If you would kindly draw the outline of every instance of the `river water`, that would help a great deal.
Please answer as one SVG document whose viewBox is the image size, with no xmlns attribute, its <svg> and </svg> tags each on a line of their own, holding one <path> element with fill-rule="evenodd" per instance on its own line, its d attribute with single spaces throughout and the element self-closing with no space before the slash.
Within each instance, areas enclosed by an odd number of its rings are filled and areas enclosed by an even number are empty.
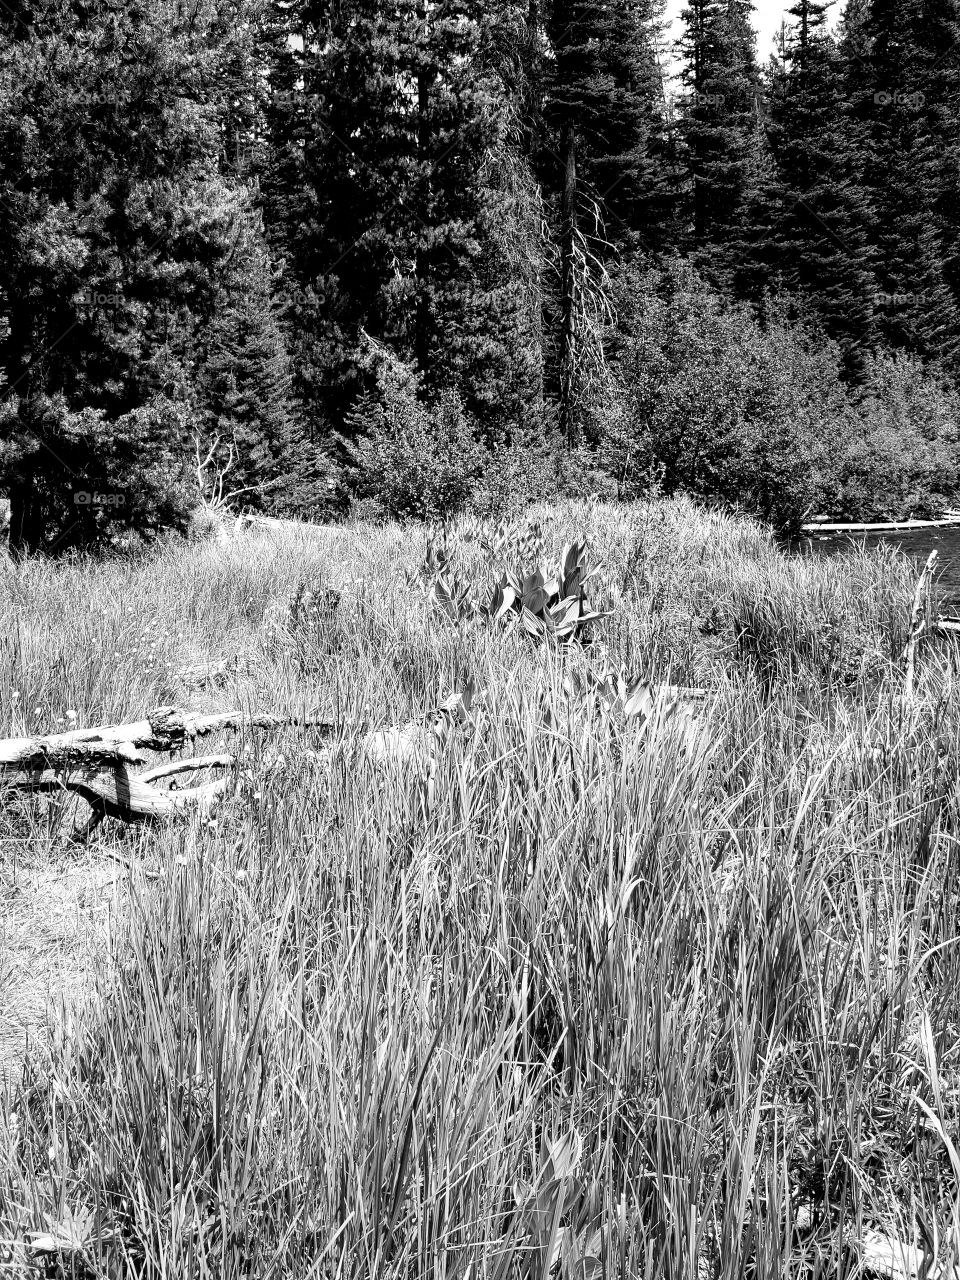
<svg viewBox="0 0 960 1280">
<path fill-rule="evenodd" d="M 800 550 L 806 554 L 824 555 L 835 554 L 856 545 L 876 546 L 883 542 L 900 548 L 922 567 L 932 549 L 936 549 L 939 554 L 936 579 L 944 605 L 949 607 L 950 613 L 960 613 L 960 526 L 913 530 L 897 533 L 847 534 L 814 534 L 802 538 L 799 543 Z"/>
</svg>

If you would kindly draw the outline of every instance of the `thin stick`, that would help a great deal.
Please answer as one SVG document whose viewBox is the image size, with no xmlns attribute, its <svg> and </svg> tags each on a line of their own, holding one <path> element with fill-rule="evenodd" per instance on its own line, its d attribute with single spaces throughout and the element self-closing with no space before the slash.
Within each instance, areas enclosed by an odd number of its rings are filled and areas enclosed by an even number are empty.
<svg viewBox="0 0 960 1280">
<path fill-rule="evenodd" d="M 904 686 L 904 697 L 909 700 L 913 698 L 915 690 L 915 671 L 917 646 L 928 625 L 930 587 L 933 573 L 938 557 L 938 553 L 935 548 L 930 553 L 916 585 L 911 617 L 911 633 L 904 652 L 906 671 Z"/>
<path fill-rule="evenodd" d="M 187 758 L 183 760 L 167 762 L 152 769 L 144 771 L 136 775 L 139 781 L 147 783 L 152 783 L 162 778 L 173 776 L 187 772 L 194 772 L 209 768 L 231 768 L 235 763 L 235 757 L 229 754 Z"/>
</svg>

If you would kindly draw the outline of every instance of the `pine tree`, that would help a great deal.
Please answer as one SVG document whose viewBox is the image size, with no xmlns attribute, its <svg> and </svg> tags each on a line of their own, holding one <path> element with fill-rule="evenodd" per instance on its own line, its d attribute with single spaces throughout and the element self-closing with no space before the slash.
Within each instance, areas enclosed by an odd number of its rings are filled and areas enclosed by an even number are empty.
<svg viewBox="0 0 960 1280">
<path fill-rule="evenodd" d="M 429 396 L 452 384 L 488 433 L 497 430 L 528 401 L 536 379 L 536 361 L 517 284 L 507 276 L 498 244 L 506 197 L 489 178 L 491 158 L 508 145 L 509 113 L 487 47 L 493 36 L 493 20 L 482 2 L 407 0 L 385 7 L 370 0 L 333 4 L 314 0 L 305 9 L 304 93 L 307 113 L 302 220 L 293 245 L 290 273 L 302 343 L 298 351 L 298 392 L 331 422 L 339 425 L 362 386 L 360 353 L 364 332 L 392 347 L 402 359 L 413 359 Z"/>
<path fill-rule="evenodd" d="M 176 520 L 185 510 L 184 470 L 190 429 L 189 383 L 196 328 L 209 319 L 215 302 L 217 273 L 230 254 L 231 209 L 217 165 L 221 147 L 217 110 L 206 81 L 216 66 L 201 25 L 139 1 L 118 10 L 113 4 L 45 0 L 35 5 L 30 26 L 0 15 L 0 309 L 7 317 L 0 336 L 0 365 L 6 382 L 0 421 L 0 463 L 11 498 L 11 546 L 16 550 L 62 547 L 103 537 L 120 524 L 148 530 Z"/>
<path fill-rule="evenodd" d="M 271 263 L 261 226 L 244 195 L 237 200 L 233 253 L 219 280 L 214 314 L 198 335 L 192 390 L 203 450 L 219 441 L 216 462 L 230 466 L 228 487 L 246 506 L 275 514 L 315 512 L 326 497 L 323 461 L 299 420 L 291 394 L 292 375 Z"/>
<path fill-rule="evenodd" d="M 785 37 L 782 70 L 774 74 L 768 96 L 768 130 L 775 166 L 774 187 L 767 205 L 769 220 L 755 239 L 754 256 L 765 259 L 767 284 L 805 297 L 828 334 L 840 342 L 849 368 L 855 375 L 874 339 L 874 285 L 869 252 L 870 205 L 863 185 L 856 130 L 848 105 L 845 64 L 827 25 L 827 13 L 833 0 L 798 0 L 788 12 L 795 22 Z"/>
<path fill-rule="evenodd" d="M 948 360 L 960 349 L 960 313 L 952 282 L 955 272 L 957 242 L 952 193 L 960 150 L 957 76 L 948 56 L 958 37 L 957 6 L 950 0 L 873 0 L 864 16 L 855 5 L 848 18 L 848 42 L 858 38 L 863 51 L 850 66 L 851 91 L 863 138 L 866 183 L 875 221 L 872 235 L 873 267 L 878 289 L 878 324 L 883 340 L 929 359 Z"/>
<path fill-rule="evenodd" d="M 561 432 L 571 446 L 578 436 L 575 401 L 579 338 L 578 268 L 582 272 L 583 245 L 601 253 L 610 243 L 620 250 L 642 243 L 649 248 L 662 248 L 664 232 L 671 220 L 670 183 L 660 164 L 668 149 L 662 78 L 655 51 L 663 5 L 634 0 L 599 3 L 594 0 L 554 0 L 546 30 L 553 50 L 554 70 L 548 89 L 547 118 L 553 129 L 553 154 L 558 162 L 552 183 L 559 199 L 560 294 L 558 311 L 557 380 Z"/>
<path fill-rule="evenodd" d="M 755 38 L 750 18 L 753 6 L 748 0 L 693 0 L 683 14 L 686 29 L 680 45 L 686 62 L 681 73 L 686 92 L 681 100 L 681 128 L 690 174 L 689 249 L 696 264 L 711 279 L 730 288 L 747 222 L 747 214 L 763 169 L 765 144 L 760 123 L 760 82 L 755 53 Z"/>
<path fill-rule="evenodd" d="M 659 229 L 649 214 L 664 198 L 667 184 L 659 160 L 667 145 L 662 75 L 656 46 L 662 33 L 662 4 L 644 0 L 618 0 L 614 3 L 599 3 L 594 0 L 555 0 L 547 28 L 554 54 L 554 70 L 549 89 L 548 115 L 554 126 L 564 170 L 571 141 L 577 151 L 577 183 L 580 202 L 596 203 L 603 235 L 622 249 L 641 238 L 655 243 Z"/>
<path fill-rule="evenodd" d="M 304 182 L 304 142 L 308 131 L 307 117 L 308 101 L 302 84 L 304 29 L 301 4 L 294 0 L 264 0 L 255 28 L 254 39 L 256 63 L 260 78 L 260 107 L 257 134 L 260 143 L 253 168 L 267 236 L 275 257 L 285 261 L 290 259 L 303 224 L 302 193 Z"/>
</svg>

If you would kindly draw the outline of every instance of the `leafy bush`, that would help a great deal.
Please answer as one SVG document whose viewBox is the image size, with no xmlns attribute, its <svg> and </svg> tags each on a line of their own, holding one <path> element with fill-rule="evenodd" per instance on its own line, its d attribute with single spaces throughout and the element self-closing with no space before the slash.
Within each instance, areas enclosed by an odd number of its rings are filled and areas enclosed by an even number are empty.
<svg viewBox="0 0 960 1280">
<path fill-rule="evenodd" d="M 747 307 L 724 303 L 687 265 L 677 262 L 664 273 L 634 267 L 625 269 L 615 286 L 616 322 L 608 335 L 611 374 L 607 392 L 594 417 L 599 451 L 623 498 L 642 496 L 660 481 L 666 492 L 688 491 L 711 500 L 738 504 L 780 526 L 794 526 L 825 497 L 826 474 L 825 424 L 837 431 L 853 411 L 837 379 L 837 353 L 772 315 L 762 326 Z"/>
<path fill-rule="evenodd" d="M 838 482 L 835 496 L 829 510 L 840 517 L 890 519 L 908 516 L 935 516 L 954 500 L 960 486 L 957 445 L 960 440 L 960 397 L 936 373 L 907 355 L 882 355 L 868 365 L 869 389 L 858 409 L 857 429 L 843 438 L 836 470 Z"/>
<path fill-rule="evenodd" d="M 481 516 L 499 518 L 521 510 L 532 502 L 552 499 L 562 488 L 558 472 L 559 444 L 548 432 L 533 428 L 517 430 L 510 437 L 493 440 L 485 453 L 483 470 L 471 498 L 470 509 Z"/>
<path fill-rule="evenodd" d="M 600 460 L 624 499 L 645 496 L 661 482 L 664 493 L 688 492 L 711 501 L 740 506 L 784 529 L 795 528 L 805 517 L 824 511 L 838 518 L 863 519 L 928 514 L 941 510 L 960 489 L 957 454 L 960 399 L 935 373 L 912 357 L 881 355 L 867 365 L 867 388 L 856 398 L 841 379 L 838 348 L 792 323 L 784 309 L 771 302 L 760 320 L 749 307 L 725 302 L 686 264 L 677 261 L 661 272 L 630 265 L 615 285 L 616 322 L 606 335 L 609 362 L 606 386 L 592 413 L 592 430 Z"/>
<path fill-rule="evenodd" d="M 422 401 L 420 378 L 391 353 L 379 347 L 372 350 L 376 389 L 363 394 L 346 421 L 355 438 L 342 440 L 352 472 L 354 492 L 359 499 L 372 499 L 389 515 L 396 518 L 444 519 L 468 506 L 484 469 L 485 453 L 475 437 L 457 391 L 446 388 L 432 406 Z"/>
</svg>

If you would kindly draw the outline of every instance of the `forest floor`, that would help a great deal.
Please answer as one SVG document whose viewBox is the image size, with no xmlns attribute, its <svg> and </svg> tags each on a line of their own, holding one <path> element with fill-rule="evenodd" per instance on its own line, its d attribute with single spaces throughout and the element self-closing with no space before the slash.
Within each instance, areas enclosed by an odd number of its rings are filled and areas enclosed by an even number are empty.
<svg viewBox="0 0 960 1280">
<path fill-rule="evenodd" d="M 960 943 L 957 939 L 960 739 L 954 647 L 932 639 L 920 648 L 915 691 L 903 687 L 916 567 L 886 548 L 817 560 L 785 554 L 762 528 L 671 500 L 623 508 L 573 503 L 492 525 L 464 519 L 445 531 L 359 526 L 248 531 L 230 543 L 178 544 L 96 563 L 0 562 L 0 721 L 9 737 L 139 719 L 155 706 L 272 713 L 339 725 L 213 737 L 202 751 L 238 751 L 237 787 L 213 813 L 151 828 L 105 822 L 83 847 L 68 842 L 76 804 L 9 795 L 0 822 L 0 1266 L 82 1277 L 700 1277 L 954 1274 L 960 1235 Z M 549 636 L 550 581 L 520 581 L 528 611 L 512 606 L 503 571 L 564 573 L 598 615 L 561 643 Z"/>
</svg>

